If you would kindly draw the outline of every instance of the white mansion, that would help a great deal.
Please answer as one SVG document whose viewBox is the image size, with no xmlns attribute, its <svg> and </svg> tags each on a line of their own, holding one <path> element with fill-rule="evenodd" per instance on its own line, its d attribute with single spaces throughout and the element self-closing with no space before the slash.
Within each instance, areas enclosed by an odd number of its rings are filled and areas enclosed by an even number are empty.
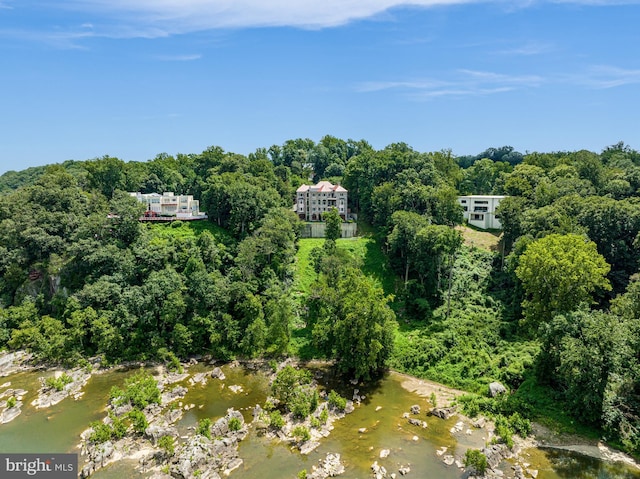
<svg viewBox="0 0 640 479">
<path fill-rule="evenodd" d="M 184 220 L 197 219 L 202 219 L 207 217 L 206 213 L 200 212 L 199 207 L 199 200 L 194 199 L 192 195 L 176 195 L 172 192 L 165 192 L 161 195 L 157 193 L 151 193 L 145 194 L 138 192 L 130 192 L 129 195 L 136 198 L 138 201 L 147 205 L 145 217 L 171 217 Z"/>
<path fill-rule="evenodd" d="M 318 221 L 322 220 L 322 214 L 335 207 L 338 211 L 343 220 L 346 220 L 348 211 L 347 206 L 348 191 L 343 187 L 339 185 L 334 185 L 327 181 L 322 181 L 315 185 L 308 185 L 304 184 L 299 187 L 296 192 L 296 200 L 295 211 L 301 219 L 308 221 Z"/>
</svg>

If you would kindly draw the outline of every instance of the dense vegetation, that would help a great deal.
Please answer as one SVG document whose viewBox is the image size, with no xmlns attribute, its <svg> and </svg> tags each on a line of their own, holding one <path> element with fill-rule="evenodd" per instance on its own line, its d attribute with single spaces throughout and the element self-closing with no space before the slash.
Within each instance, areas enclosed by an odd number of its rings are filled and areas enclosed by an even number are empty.
<svg viewBox="0 0 640 479">
<path fill-rule="evenodd" d="M 161 155 L 147 162 L 126 162 L 110 157 L 6 173 L 0 181 L 0 348 L 28 348 L 45 361 L 75 363 L 95 354 L 113 362 L 129 359 L 157 359 L 179 368 L 178 359 L 205 352 L 219 358 L 300 356 L 333 359 L 346 377 L 370 378 L 389 366 L 481 394 L 465 398 L 465 407 L 510 418 L 509 430 L 522 418 L 542 415 L 561 421 L 578 419 L 635 453 L 640 453 L 640 370 L 639 313 L 640 153 L 621 143 L 595 153 L 587 151 L 519 154 L 510 147 L 492 148 L 474 156 L 456 157 L 449 151 L 421 153 L 400 142 L 377 151 L 363 141 L 344 141 L 327 135 L 317 143 L 301 138 L 244 156 L 212 147 L 199 154 Z M 328 214 L 327 240 L 299 239 L 301 224 L 290 208 L 298 185 L 322 179 L 342 183 L 349 191 L 350 209 L 359 214 L 360 230 L 367 236 L 352 240 L 338 240 L 335 214 Z M 506 194 L 498 212 L 504 226 L 501 245 L 493 252 L 464 244 L 459 228 L 463 215 L 455 197 L 470 194 Z M 201 199 L 201 209 L 209 213 L 209 222 L 150 225 L 138 222 L 142 207 L 126 191 L 186 193 Z M 303 378 L 296 378 L 299 401 L 282 397 L 283 404 L 302 415 L 313 398 L 306 393 Z M 488 383 L 500 380 L 512 393 L 498 400 L 485 398 Z"/>
</svg>

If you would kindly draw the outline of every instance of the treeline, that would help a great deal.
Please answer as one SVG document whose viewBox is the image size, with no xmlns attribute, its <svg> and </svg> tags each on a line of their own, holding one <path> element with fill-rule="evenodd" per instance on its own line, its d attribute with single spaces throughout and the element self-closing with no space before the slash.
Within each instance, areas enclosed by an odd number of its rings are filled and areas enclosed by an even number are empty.
<svg viewBox="0 0 640 479">
<path fill-rule="evenodd" d="M 421 153 L 400 142 L 375 151 L 368 143 L 326 136 L 317 143 L 307 139 L 292 140 L 244 156 L 212 147 L 198 154 L 160 155 L 147 162 L 126 162 L 110 157 L 9 173 L 0 177 L 0 329 L 0 347 L 27 347 L 49 361 L 66 362 L 98 353 L 113 361 L 209 353 L 221 358 L 299 354 L 338 359 L 338 370 L 353 377 L 369 377 L 389 364 L 402 370 L 482 393 L 490 381 L 500 380 L 514 393 L 505 404 L 486 406 L 531 416 L 545 407 L 543 396 L 551 396 L 569 414 L 605 431 L 631 451 L 640 451 L 640 345 L 637 327 L 639 313 L 640 153 L 621 143 L 597 153 L 586 151 L 521 154 L 510 147 L 492 148 L 473 156 L 457 157 L 450 151 Z M 379 284 L 363 273 L 364 266 L 336 245 L 335 227 L 323 247 L 312 251 L 316 279 L 307 298 L 293 295 L 294 263 L 301 223 L 291 209 L 298 185 L 323 179 L 342 183 L 349 191 L 349 208 L 371 227 L 397 281 L 393 297 L 384 294 Z M 459 228 L 463 213 L 456 199 L 459 194 L 506 194 L 498 213 L 504 226 L 501 247 L 493 253 L 464 245 Z M 211 220 L 200 224 L 145 225 L 137 221 L 144 208 L 125 191 L 193 193 Z"/>
</svg>

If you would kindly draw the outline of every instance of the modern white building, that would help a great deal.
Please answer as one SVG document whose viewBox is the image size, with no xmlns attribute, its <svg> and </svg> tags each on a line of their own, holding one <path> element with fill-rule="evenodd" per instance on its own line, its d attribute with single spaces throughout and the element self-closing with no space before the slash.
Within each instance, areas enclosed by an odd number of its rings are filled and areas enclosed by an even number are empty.
<svg viewBox="0 0 640 479">
<path fill-rule="evenodd" d="M 492 195 L 470 195 L 458 197 L 458 202 L 463 208 L 464 219 L 471 225 L 481 229 L 502 229 L 501 222 L 495 216 L 495 212 L 500 202 L 506 196 Z"/>
<path fill-rule="evenodd" d="M 308 221 L 321 221 L 323 213 L 335 207 L 338 211 L 343 220 L 346 220 L 348 212 L 347 206 L 348 192 L 345 188 L 339 185 L 334 185 L 327 181 L 322 181 L 315 185 L 308 185 L 304 184 L 299 187 L 296 192 L 296 201 L 295 210 L 301 219 Z"/>
<path fill-rule="evenodd" d="M 174 217 L 178 219 L 198 219 L 207 217 L 205 213 L 199 211 L 199 200 L 194 199 L 192 195 L 176 195 L 172 192 L 165 192 L 161 195 L 156 193 L 143 194 L 139 192 L 131 192 L 130 195 L 148 206 L 144 217 Z"/>
</svg>

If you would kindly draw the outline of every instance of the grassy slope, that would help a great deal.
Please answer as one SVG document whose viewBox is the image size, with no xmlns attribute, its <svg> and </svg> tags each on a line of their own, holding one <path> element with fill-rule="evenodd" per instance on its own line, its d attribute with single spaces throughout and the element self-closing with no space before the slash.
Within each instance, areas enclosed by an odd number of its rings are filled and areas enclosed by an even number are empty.
<svg viewBox="0 0 640 479">
<path fill-rule="evenodd" d="M 351 256 L 361 259 L 363 272 L 378 281 L 386 294 L 394 294 L 396 287 L 396 276 L 390 268 L 379 244 L 371 237 L 357 237 L 353 238 L 339 239 L 336 243 L 338 248 L 349 252 Z M 312 283 L 317 277 L 309 258 L 311 250 L 316 247 L 322 247 L 324 238 L 307 238 L 300 240 L 296 260 L 296 268 L 294 288 L 296 295 L 308 294 Z"/>
</svg>

